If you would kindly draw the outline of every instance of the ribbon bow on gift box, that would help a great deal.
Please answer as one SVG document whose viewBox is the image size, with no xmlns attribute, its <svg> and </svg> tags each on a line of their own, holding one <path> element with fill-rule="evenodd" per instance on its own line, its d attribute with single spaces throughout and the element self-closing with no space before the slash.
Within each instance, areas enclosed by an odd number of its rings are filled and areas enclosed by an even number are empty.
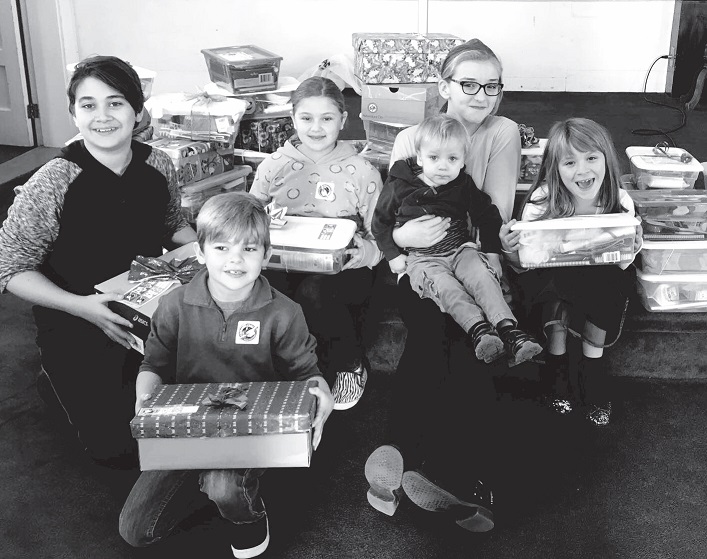
<svg viewBox="0 0 707 559">
<path fill-rule="evenodd" d="M 230 387 L 222 387 L 214 394 L 208 393 L 202 402 L 202 404 L 216 408 L 221 408 L 229 406 L 234 406 L 243 411 L 247 406 L 246 391 L 242 386 L 232 386 Z"/>
<path fill-rule="evenodd" d="M 265 206 L 266 213 L 270 216 L 270 228 L 278 229 L 284 226 L 288 222 L 283 218 L 286 216 L 288 208 L 279 206 L 273 201 Z"/>
<path fill-rule="evenodd" d="M 158 258 L 150 257 L 146 257 L 138 255 L 132 262 L 128 276 L 128 281 L 133 282 L 137 282 L 145 280 L 173 280 L 185 284 L 192 280 L 196 273 L 202 269 L 203 265 L 198 262 L 196 257 L 192 256 L 182 260 L 174 259 L 169 262 Z"/>
</svg>

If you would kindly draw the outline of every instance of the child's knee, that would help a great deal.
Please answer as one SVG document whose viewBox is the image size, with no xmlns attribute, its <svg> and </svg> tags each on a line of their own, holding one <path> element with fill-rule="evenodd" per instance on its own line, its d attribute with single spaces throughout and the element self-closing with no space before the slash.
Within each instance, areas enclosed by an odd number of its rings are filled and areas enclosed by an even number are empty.
<svg viewBox="0 0 707 559">
<path fill-rule="evenodd" d="M 202 492 L 206 494 L 211 501 L 218 505 L 233 502 L 238 499 L 243 490 L 239 485 L 240 476 L 236 475 L 233 470 L 210 470 L 202 473 L 200 477 L 200 488 Z"/>
</svg>

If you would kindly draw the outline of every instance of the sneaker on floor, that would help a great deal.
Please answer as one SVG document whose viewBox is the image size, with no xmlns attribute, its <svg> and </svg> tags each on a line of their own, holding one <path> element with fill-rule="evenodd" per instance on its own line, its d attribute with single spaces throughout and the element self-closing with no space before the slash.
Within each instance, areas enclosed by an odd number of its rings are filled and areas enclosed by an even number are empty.
<svg viewBox="0 0 707 559">
<path fill-rule="evenodd" d="M 493 504 L 493 493 L 480 481 L 476 481 L 471 494 L 463 499 L 451 493 L 429 478 L 421 470 L 414 470 L 403 473 L 403 489 L 410 500 L 422 509 L 435 512 L 448 512 L 453 515 L 457 524 L 468 531 L 475 532 L 487 532 L 494 528 L 494 517 L 491 508 Z"/>
<path fill-rule="evenodd" d="M 541 345 L 530 335 L 517 328 L 516 327 L 504 329 L 498 333 L 503 341 L 506 351 L 509 356 L 509 366 L 514 366 L 526 361 L 529 361 L 542 353 L 543 349 Z"/>
<path fill-rule="evenodd" d="M 368 373 L 364 365 L 360 362 L 353 370 L 338 372 L 336 378 L 332 391 L 334 402 L 334 410 L 346 410 L 357 404 L 363 394 L 367 380 Z"/>
<path fill-rule="evenodd" d="M 402 455 L 397 447 L 390 445 L 382 445 L 373 451 L 365 463 L 365 475 L 370 487 L 367 494 L 367 498 L 370 505 L 377 510 L 389 516 L 394 514 L 399 504 L 399 497 L 401 490 L 404 468 Z"/>
<path fill-rule="evenodd" d="M 250 523 L 234 524 L 231 527 L 231 547 L 234 557 L 241 559 L 247 559 L 259 556 L 267 549 L 270 540 L 268 518 L 266 513 L 259 520 Z"/>
<path fill-rule="evenodd" d="M 478 359 L 486 363 L 490 363 L 501 357 L 505 352 L 504 342 L 499 337 L 489 322 L 483 321 L 474 325 L 469 332 L 472 339 L 472 343 L 475 354 Z"/>
</svg>

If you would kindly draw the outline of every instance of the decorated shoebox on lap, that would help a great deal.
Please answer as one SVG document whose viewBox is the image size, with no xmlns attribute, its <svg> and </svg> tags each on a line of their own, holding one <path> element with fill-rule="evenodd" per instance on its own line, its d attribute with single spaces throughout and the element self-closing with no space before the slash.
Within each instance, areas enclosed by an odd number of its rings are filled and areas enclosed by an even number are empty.
<svg viewBox="0 0 707 559">
<path fill-rule="evenodd" d="M 190 184 L 181 188 L 181 207 L 183 215 L 190 223 L 194 223 L 203 204 L 210 198 L 218 194 L 239 191 L 245 191 L 247 188 L 247 179 L 252 173 L 252 168 L 247 165 L 236 165 L 232 169 L 221 174 L 210 177 Z"/>
<path fill-rule="evenodd" d="M 219 469 L 291 467 L 306 467 L 310 465 L 312 450 L 312 424 L 316 411 L 316 399 L 307 389 L 315 383 L 304 381 L 275 381 L 271 382 L 185 384 L 163 385 L 146 407 L 141 408 L 131 422 L 131 432 L 138 443 L 140 470 Z"/>
<path fill-rule="evenodd" d="M 637 269 L 637 291 L 642 304 L 649 312 L 707 312 L 707 273 L 689 273 L 653 274 Z"/>
<path fill-rule="evenodd" d="M 272 204 L 267 207 L 271 217 L 270 234 L 271 238 L 272 254 L 265 267 L 269 269 L 285 270 L 289 272 L 302 272 L 324 274 L 334 274 L 340 272 L 347 259 L 345 252 L 352 244 L 352 240 L 357 227 L 353 220 L 337 218 L 295 217 L 286 215 L 286 208 L 278 208 Z"/>
<path fill-rule="evenodd" d="M 664 241 L 707 240 L 707 192 L 702 190 L 659 190 L 626 190 L 633 200 L 637 214 L 642 218 L 643 238 L 649 240 Z"/>
<path fill-rule="evenodd" d="M 353 33 L 352 40 L 354 51 L 354 73 L 363 83 L 370 84 L 393 83 L 399 84 L 435 82 L 439 81 L 441 65 L 450 49 L 466 41 L 453 35 L 441 33 L 420 34 L 416 33 Z"/>
<path fill-rule="evenodd" d="M 189 282 L 203 266 L 197 262 L 193 242 L 188 244 L 166 253 L 158 258 L 138 256 L 132 263 L 130 270 L 94 286 L 98 293 L 117 293 L 123 295 L 120 300 L 110 302 L 108 306 L 115 313 L 130 321 L 133 326 L 130 332 L 133 338 L 133 348 L 144 354 L 144 343 L 149 335 L 151 317 L 158 305 L 161 296 L 181 285 Z"/>
<path fill-rule="evenodd" d="M 634 247 L 635 227 L 640 223 L 635 217 L 625 214 L 605 214 L 532 221 L 518 221 L 510 229 L 520 232 L 520 245 L 519 253 L 520 265 L 524 268 L 535 268 L 618 264 L 632 261 L 634 257 Z"/>
<path fill-rule="evenodd" d="M 693 156 L 683 149 L 672 147 L 654 147 L 630 146 L 625 150 L 630 163 L 632 172 L 637 188 L 641 190 L 650 189 L 693 189 L 699 174 L 703 171 L 703 167 Z"/>
</svg>

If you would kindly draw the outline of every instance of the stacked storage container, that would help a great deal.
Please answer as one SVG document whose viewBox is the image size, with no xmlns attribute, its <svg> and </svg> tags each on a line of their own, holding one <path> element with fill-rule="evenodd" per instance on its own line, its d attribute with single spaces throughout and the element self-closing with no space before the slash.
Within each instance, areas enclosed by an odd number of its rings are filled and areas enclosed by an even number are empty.
<svg viewBox="0 0 707 559">
<path fill-rule="evenodd" d="M 662 151 L 644 147 L 629 147 L 626 151 L 631 163 L 634 183 L 640 190 L 629 190 L 638 214 L 642 219 L 644 246 L 636 261 L 639 296 L 644 307 L 652 312 L 707 312 L 707 192 L 693 188 L 702 167 L 690 154 L 677 148 Z"/>
<path fill-rule="evenodd" d="M 386 177 L 390 156 L 395 138 L 400 131 L 410 126 L 417 124 L 427 117 L 438 113 L 444 101 L 439 94 L 437 83 L 441 65 L 450 49 L 464 41 L 457 37 L 446 34 L 384 33 L 354 33 L 352 38 L 354 49 L 354 72 L 362 83 L 361 115 L 368 143 L 362 154 Z"/>
</svg>

